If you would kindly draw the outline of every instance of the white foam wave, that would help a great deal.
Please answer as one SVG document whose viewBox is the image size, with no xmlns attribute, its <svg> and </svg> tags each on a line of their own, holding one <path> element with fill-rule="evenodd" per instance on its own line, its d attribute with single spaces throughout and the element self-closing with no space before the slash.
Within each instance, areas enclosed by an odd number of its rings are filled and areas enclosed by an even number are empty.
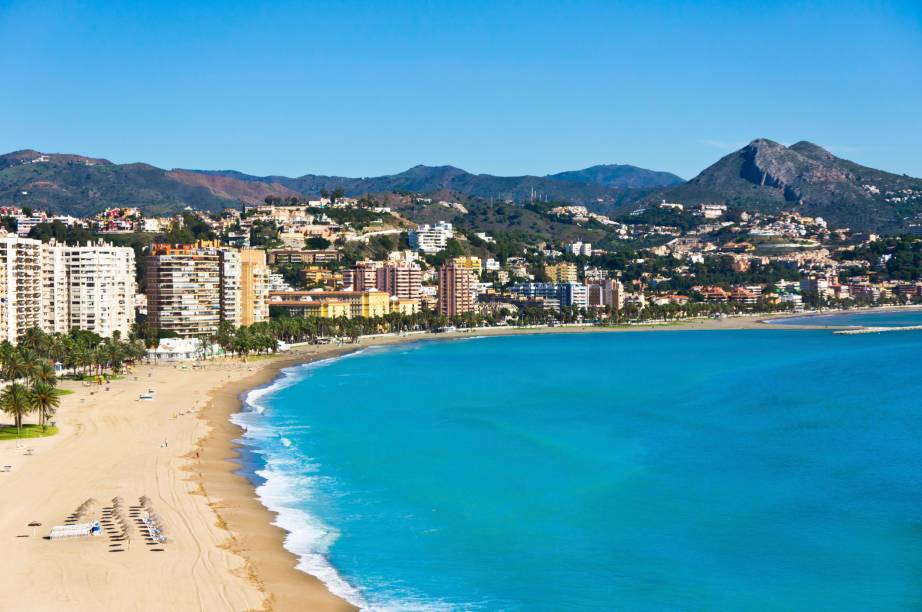
<svg viewBox="0 0 922 612">
<path fill-rule="evenodd" d="M 294 425 L 278 429 L 266 424 L 267 396 L 303 380 L 313 370 L 343 359 L 374 351 L 380 347 L 370 347 L 349 354 L 284 369 L 278 378 L 267 386 L 251 390 L 243 396 L 242 411 L 230 416 L 233 423 L 245 428 L 244 439 L 250 441 L 254 451 L 263 457 L 265 468 L 256 472 L 263 482 L 256 489 L 257 495 L 263 505 L 277 515 L 274 524 L 287 531 L 284 547 L 299 558 L 297 568 L 321 580 L 331 592 L 361 609 L 379 612 L 427 612 L 449 610 L 454 607 L 438 602 L 403 599 L 398 601 L 368 602 L 357 589 L 346 581 L 328 561 L 327 554 L 339 536 L 338 530 L 297 506 L 312 498 L 322 477 L 318 476 L 319 466 L 308 459 L 288 450 L 293 444 L 281 432 L 311 428 L 307 425 Z"/>
<path fill-rule="evenodd" d="M 367 609 L 367 604 L 356 589 L 343 579 L 327 560 L 326 556 L 330 548 L 339 536 L 339 532 L 316 517 L 295 506 L 305 501 L 316 487 L 317 477 L 303 475 L 303 467 L 293 460 L 282 461 L 270 460 L 265 469 L 258 472 L 264 483 L 255 490 L 262 503 L 269 509 L 278 514 L 274 524 L 287 531 L 284 546 L 299 558 L 298 569 L 316 577 L 326 584 L 330 591 L 357 606 Z"/>
<path fill-rule="evenodd" d="M 298 569 L 319 578 L 332 593 L 363 609 L 370 609 L 358 591 L 342 578 L 325 556 L 340 533 L 295 505 L 309 499 L 315 489 L 318 477 L 309 475 L 318 472 L 316 464 L 298 460 L 290 455 L 283 456 L 273 451 L 271 441 L 276 438 L 285 449 L 291 446 L 291 441 L 266 424 L 264 414 L 269 396 L 304 379 L 313 370 L 365 351 L 357 351 L 349 354 L 283 369 L 278 377 L 266 386 L 250 390 L 242 398 L 242 411 L 230 416 L 233 423 L 245 428 L 244 438 L 251 441 L 266 462 L 266 468 L 257 472 L 263 483 L 255 490 L 263 505 L 278 515 L 273 523 L 286 531 L 285 547 L 299 558 Z M 310 428 L 296 425 L 288 429 Z"/>
</svg>

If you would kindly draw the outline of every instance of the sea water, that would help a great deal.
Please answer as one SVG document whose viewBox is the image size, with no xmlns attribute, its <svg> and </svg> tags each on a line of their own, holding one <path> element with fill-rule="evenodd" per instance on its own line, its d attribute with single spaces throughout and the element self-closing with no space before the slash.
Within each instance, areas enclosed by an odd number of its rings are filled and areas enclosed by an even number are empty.
<svg viewBox="0 0 922 612">
<path fill-rule="evenodd" d="M 289 535 L 286 545 L 301 557 L 301 568 L 320 577 L 336 592 L 367 609 L 552 610 L 905 610 L 922 608 L 922 332 L 843 336 L 823 330 L 746 330 L 542 335 L 425 342 L 363 351 L 348 357 L 289 369 L 270 387 L 249 393 L 246 410 L 234 418 L 248 427 L 242 466 Z"/>
<path fill-rule="evenodd" d="M 770 323 L 795 324 L 823 326 L 856 326 L 879 327 L 896 327 L 922 325 L 922 309 L 913 308 L 873 311 L 852 311 L 805 315 L 796 317 L 787 317 L 770 321 Z"/>
</svg>

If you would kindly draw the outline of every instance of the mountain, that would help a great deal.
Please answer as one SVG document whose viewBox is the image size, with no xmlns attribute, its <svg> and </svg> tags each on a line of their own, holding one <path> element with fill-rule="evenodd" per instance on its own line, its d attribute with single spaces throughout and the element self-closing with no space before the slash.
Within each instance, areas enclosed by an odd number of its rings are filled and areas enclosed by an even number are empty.
<svg viewBox="0 0 922 612">
<path fill-rule="evenodd" d="M 430 166 L 418 165 L 404 172 L 392 175 L 368 178 L 352 178 L 309 174 L 295 178 L 276 176 L 259 177 L 247 175 L 234 171 L 210 171 L 194 170 L 182 171 L 206 176 L 232 178 L 249 182 L 272 183 L 283 186 L 305 195 L 317 195 L 322 190 L 332 191 L 338 188 L 351 196 L 367 193 L 384 193 L 396 191 L 424 193 L 443 192 L 464 196 L 488 197 L 518 201 L 526 201 L 535 197 L 583 203 L 596 202 L 613 202 L 619 199 L 619 189 L 592 182 L 582 182 L 527 175 L 514 177 L 502 177 L 486 174 L 473 174 L 452 166 Z"/>
<path fill-rule="evenodd" d="M 703 202 L 725 202 L 728 206 L 753 211 L 776 212 L 783 210 L 796 211 L 809 216 L 821 216 L 834 226 L 866 231 L 896 231 L 922 216 L 922 179 L 884 172 L 842 159 L 813 143 L 802 141 L 788 147 L 768 139 L 756 139 L 741 149 L 722 158 L 686 183 L 656 191 L 642 200 L 646 205 L 663 200 L 691 205 Z"/>
<path fill-rule="evenodd" d="M 531 176 L 503 177 L 486 174 L 473 174 L 451 166 L 417 166 L 398 174 L 367 178 L 354 178 L 306 174 L 300 177 L 254 176 L 231 170 L 217 171 L 177 169 L 167 170 L 143 163 L 115 164 L 108 160 L 69 154 L 45 154 L 31 149 L 0 155 L 0 205 L 17 205 L 77 215 L 88 215 L 109 207 L 122 206 L 140 207 L 150 215 L 173 213 L 188 206 L 198 209 L 215 211 L 242 203 L 257 203 L 272 195 L 281 197 L 318 196 L 320 192 L 341 189 L 350 196 L 372 193 L 408 192 L 434 194 L 447 198 L 479 197 L 523 202 L 535 199 L 618 207 L 628 194 L 637 197 L 632 187 L 644 185 L 647 189 L 672 183 L 672 176 L 629 166 L 603 166 L 551 176 Z"/>
<path fill-rule="evenodd" d="M 220 210 L 232 202 L 218 194 L 209 187 L 176 180 L 168 171 L 143 163 L 115 164 L 107 160 L 67 154 L 42 154 L 30 149 L 0 156 L 0 205 L 14 205 L 49 210 L 76 215 L 92 214 L 108 207 L 123 206 L 140 207 L 151 215 L 177 211 L 187 206 L 209 210 Z"/>
<path fill-rule="evenodd" d="M 78 215 L 91 214 L 112 206 L 135 206 L 152 215 L 171 213 L 186 207 L 214 211 L 244 203 L 259 203 L 267 196 L 317 196 L 322 191 L 341 189 L 348 195 L 412 192 L 447 198 L 526 202 L 535 199 L 585 204 L 598 212 L 613 214 L 665 200 L 691 205 L 703 202 L 725 202 L 731 207 L 754 211 L 795 210 L 810 216 L 822 216 L 834 226 L 866 231 L 899 231 L 912 222 L 922 222 L 922 180 L 873 169 L 845 160 L 810 142 L 799 142 L 788 147 L 766 139 L 759 139 L 726 156 L 686 183 L 675 175 L 623 165 L 603 165 L 545 176 L 502 177 L 486 174 L 473 174 L 452 166 L 417 166 L 397 174 L 366 178 L 354 178 L 306 174 L 300 177 L 254 176 L 234 171 L 166 170 L 145 163 L 115 164 L 108 160 L 68 154 L 44 154 L 30 149 L 0 156 L 0 205 L 19 205 Z"/>
<path fill-rule="evenodd" d="M 669 172 L 653 171 L 630 165 L 609 164 L 611 165 L 598 165 L 580 170 L 563 172 L 546 176 L 552 179 L 580 183 L 591 183 L 617 189 L 645 189 L 666 187 L 685 182 L 683 179 Z"/>
</svg>

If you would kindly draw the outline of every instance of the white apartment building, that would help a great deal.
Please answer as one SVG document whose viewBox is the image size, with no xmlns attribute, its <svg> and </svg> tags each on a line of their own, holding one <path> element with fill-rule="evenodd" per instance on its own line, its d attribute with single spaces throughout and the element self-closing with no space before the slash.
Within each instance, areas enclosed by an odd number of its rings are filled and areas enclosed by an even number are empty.
<svg viewBox="0 0 922 612">
<path fill-rule="evenodd" d="M 133 249 L 100 244 L 95 245 L 63 247 L 69 298 L 69 309 L 67 329 L 75 328 L 91 331 L 103 337 L 110 337 L 117 331 L 123 339 L 129 335 L 134 318 L 135 286 L 135 257 Z"/>
<path fill-rule="evenodd" d="M 416 230 L 410 230 L 408 233 L 409 244 L 413 250 L 425 253 L 437 253 L 446 248 L 448 240 L 454 237 L 453 224 L 439 220 L 439 223 L 419 225 Z"/>
<path fill-rule="evenodd" d="M 0 341 L 5 340 L 14 343 L 29 329 L 35 327 L 42 327 L 42 292 L 43 288 L 42 269 L 42 245 L 40 241 L 20 238 L 15 235 L 0 236 L 0 277 L 3 281 L 0 285 Z"/>
<path fill-rule="evenodd" d="M 592 256 L 592 248 L 591 243 L 586 243 L 578 241 L 567 245 L 566 248 L 566 252 L 576 256 Z"/>
<path fill-rule="evenodd" d="M 243 317 L 242 266 L 239 251 L 227 249 L 219 250 L 220 258 L 220 304 L 221 322 L 227 321 L 238 328 L 242 323 Z"/>
<path fill-rule="evenodd" d="M 10 235 L 0 236 L 0 339 L 15 343 L 29 329 L 35 327 L 49 333 L 64 333 L 73 328 L 85 329 L 106 337 L 117 331 L 127 337 L 134 319 L 135 267 L 133 249 L 126 247 L 114 247 L 101 244 L 72 247 Z"/>
<path fill-rule="evenodd" d="M 42 258 L 42 282 L 43 286 L 42 299 L 42 316 L 43 320 L 42 329 L 49 333 L 65 333 L 69 331 L 69 291 L 64 249 L 52 244 L 43 244 L 41 248 Z"/>
</svg>

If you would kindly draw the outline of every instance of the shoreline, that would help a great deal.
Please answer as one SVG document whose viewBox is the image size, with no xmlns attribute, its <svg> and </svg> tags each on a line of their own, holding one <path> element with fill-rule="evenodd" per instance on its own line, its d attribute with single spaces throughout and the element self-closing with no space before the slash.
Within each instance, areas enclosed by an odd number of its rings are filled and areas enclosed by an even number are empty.
<svg viewBox="0 0 922 612">
<path fill-rule="evenodd" d="M 236 358 L 219 358 L 191 368 L 188 364 L 141 365 L 132 373 L 104 388 L 64 380 L 59 387 L 73 392 L 63 397 L 57 421 L 61 433 L 47 438 L 0 442 L 0 466 L 11 465 L 10 473 L 0 474 L 0 498 L 17 500 L 17 504 L 0 504 L 0 535 L 10 553 L 0 557 L 0 586 L 11 609 L 94 611 L 114 607 L 121 609 L 352 610 L 357 608 L 330 592 L 321 579 L 298 569 L 299 557 L 284 547 L 288 532 L 274 524 L 278 516 L 263 505 L 255 486 L 239 468 L 241 428 L 230 419 L 242 410 L 244 393 L 271 384 L 285 368 L 346 355 L 368 347 L 478 337 L 570 333 L 622 333 L 708 330 L 825 329 L 829 326 L 789 325 L 779 320 L 793 315 L 733 317 L 605 328 L 591 326 L 479 329 L 462 332 L 365 337 L 355 345 L 299 345 L 282 354 L 255 357 L 246 363 Z M 155 555 L 138 542 L 119 555 L 108 555 L 113 545 L 108 537 L 48 542 L 41 537 L 89 497 L 98 500 L 101 507 L 117 496 L 131 504 L 141 496 L 149 496 L 170 532 L 165 551 Z M 40 578 L 47 588 L 36 591 L 19 588 Z M 137 401 L 150 388 L 156 388 L 156 401 Z M 32 520 L 43 523 L 37 530 L 26 527 Z"/>
<path fill-rule="evenodd" d="M 300 558 L 284 546 L 289 532 L 275 525 L 278 514 L 265 506 L 251 481 L 238 471 L 242 445 L 237 441 L 244 433 L 243 429 L 231 421 L 232 417 L 244 410 L 245 395 L 251 391 L 271 385 L 281 377 L 284 369 L 328 359 L 337 358 L 374 346 L 480 337 L 571 333 L 619 333 L 669 331 L 762 330 L 821 330 L 842 328 L 837 326 L 784 323 L 784 319 L 841 314 L 848 311 L 838 310 L 818 313 L 783 313 L 659 323 L 613 327 L 578 326 L 521 328 L 490 328 L 434 334 L 388 335 L 365 337 L 355 345 L 313 345 L 293 348 L 291 352 L 266 358 L 268 362 L 258 375 L 238 381 L 224 389 L 212 392 L 213 403 L 200 415 L 209 423 L 212 432 L 198 443 L 205 457 L 210 459 L 199 473 L 198 479 L 206 493 L 211 487 L 220 490 L 224 499 L 230 499 L 248 509 L 240 513 L 219 509 L 215 510 L 227 524 L 236 541 L 248 539 L 240 535 L 244 529 L 259 533 L 264 527 L 268 533 L 258 536 L 264 546 L 247 546 L 239 543 L 232 549 L 244 557 L 254 567 L 272 601 L 278 604 L 278 609 L 289 609 L 285 604 L 304 600 L 300 592 L 301 584 L 315 589 L 318 585 L 329 594 L 329 587 L 318 578 L 297 568 Z M 861 310 L 856 312 L 875 312 L 907 309 L 907 306 Z M 331 593 L 344 607 L 335 609 L 357 609 Z"/>
<path fill-rule="evenodd" d="M 263 505 L 254 485 L 240 469 L 241 444 L 237 441 L 245 431 L 230 418 L 244 409 L 244 396 L 251 391 L 268 386 L 278 379 L 283 369 L 322 359 L 341 356 L 355 349 L 310 352 L 302 351 L 272 359 L 253 373 L 209 392 L 210 401 L 199 415 L 208 425 L 210 432 L 196 443 L 201 455 L 193 476 L 220 522 L 229 533 L 228 549 L 246 559 L 247 567 L 266 598 L 265 610 L 356 610 L 354 606 L 332 594 L 320 579 L 297 568 L 300 559 L 284 546 L 289 533 L 275 524 L 279 515 Z"/>
<path fill-rule="evenodd" d="M 266 598 L 267 610 L 298 610 L 310 603 L 310 610 L 356 610 L 356 606 L 332 593 L 321 579 L 298 568 L 300 557 L 284 546 L 289 532 L 275 524 L 279 514 L 265 506 L 254 483 L 239 470 L 242 445 L 239 440 L 246 432 L 231 419 L 244 411 L 245 397 L 249 392 L 270 386 L 282 376 L 285 369 L 324 360 L 342 357 L 370 347 L 481 337 L 527 335 L 713 330 L 812 329 L 806 325 L 764 325 L 765 315 L 719 319 L 700 319 L 672 323 L 613 327 L 575 326 L 520 328 L 491 328 L 433 334 L 383 335 L 363 338 L 356 345 L 300 345 L 283 354 L 260 357 L 249 365 L 254 371 L 209 393 L 210 401 L 198 416 L 208 425 L 208 433 L 196 442 L 202 460 L 195 464 L 193 477 L 219 521 L 229 534 L 228 549 L 246 560 L 248 570 Z"/>
</svg>

